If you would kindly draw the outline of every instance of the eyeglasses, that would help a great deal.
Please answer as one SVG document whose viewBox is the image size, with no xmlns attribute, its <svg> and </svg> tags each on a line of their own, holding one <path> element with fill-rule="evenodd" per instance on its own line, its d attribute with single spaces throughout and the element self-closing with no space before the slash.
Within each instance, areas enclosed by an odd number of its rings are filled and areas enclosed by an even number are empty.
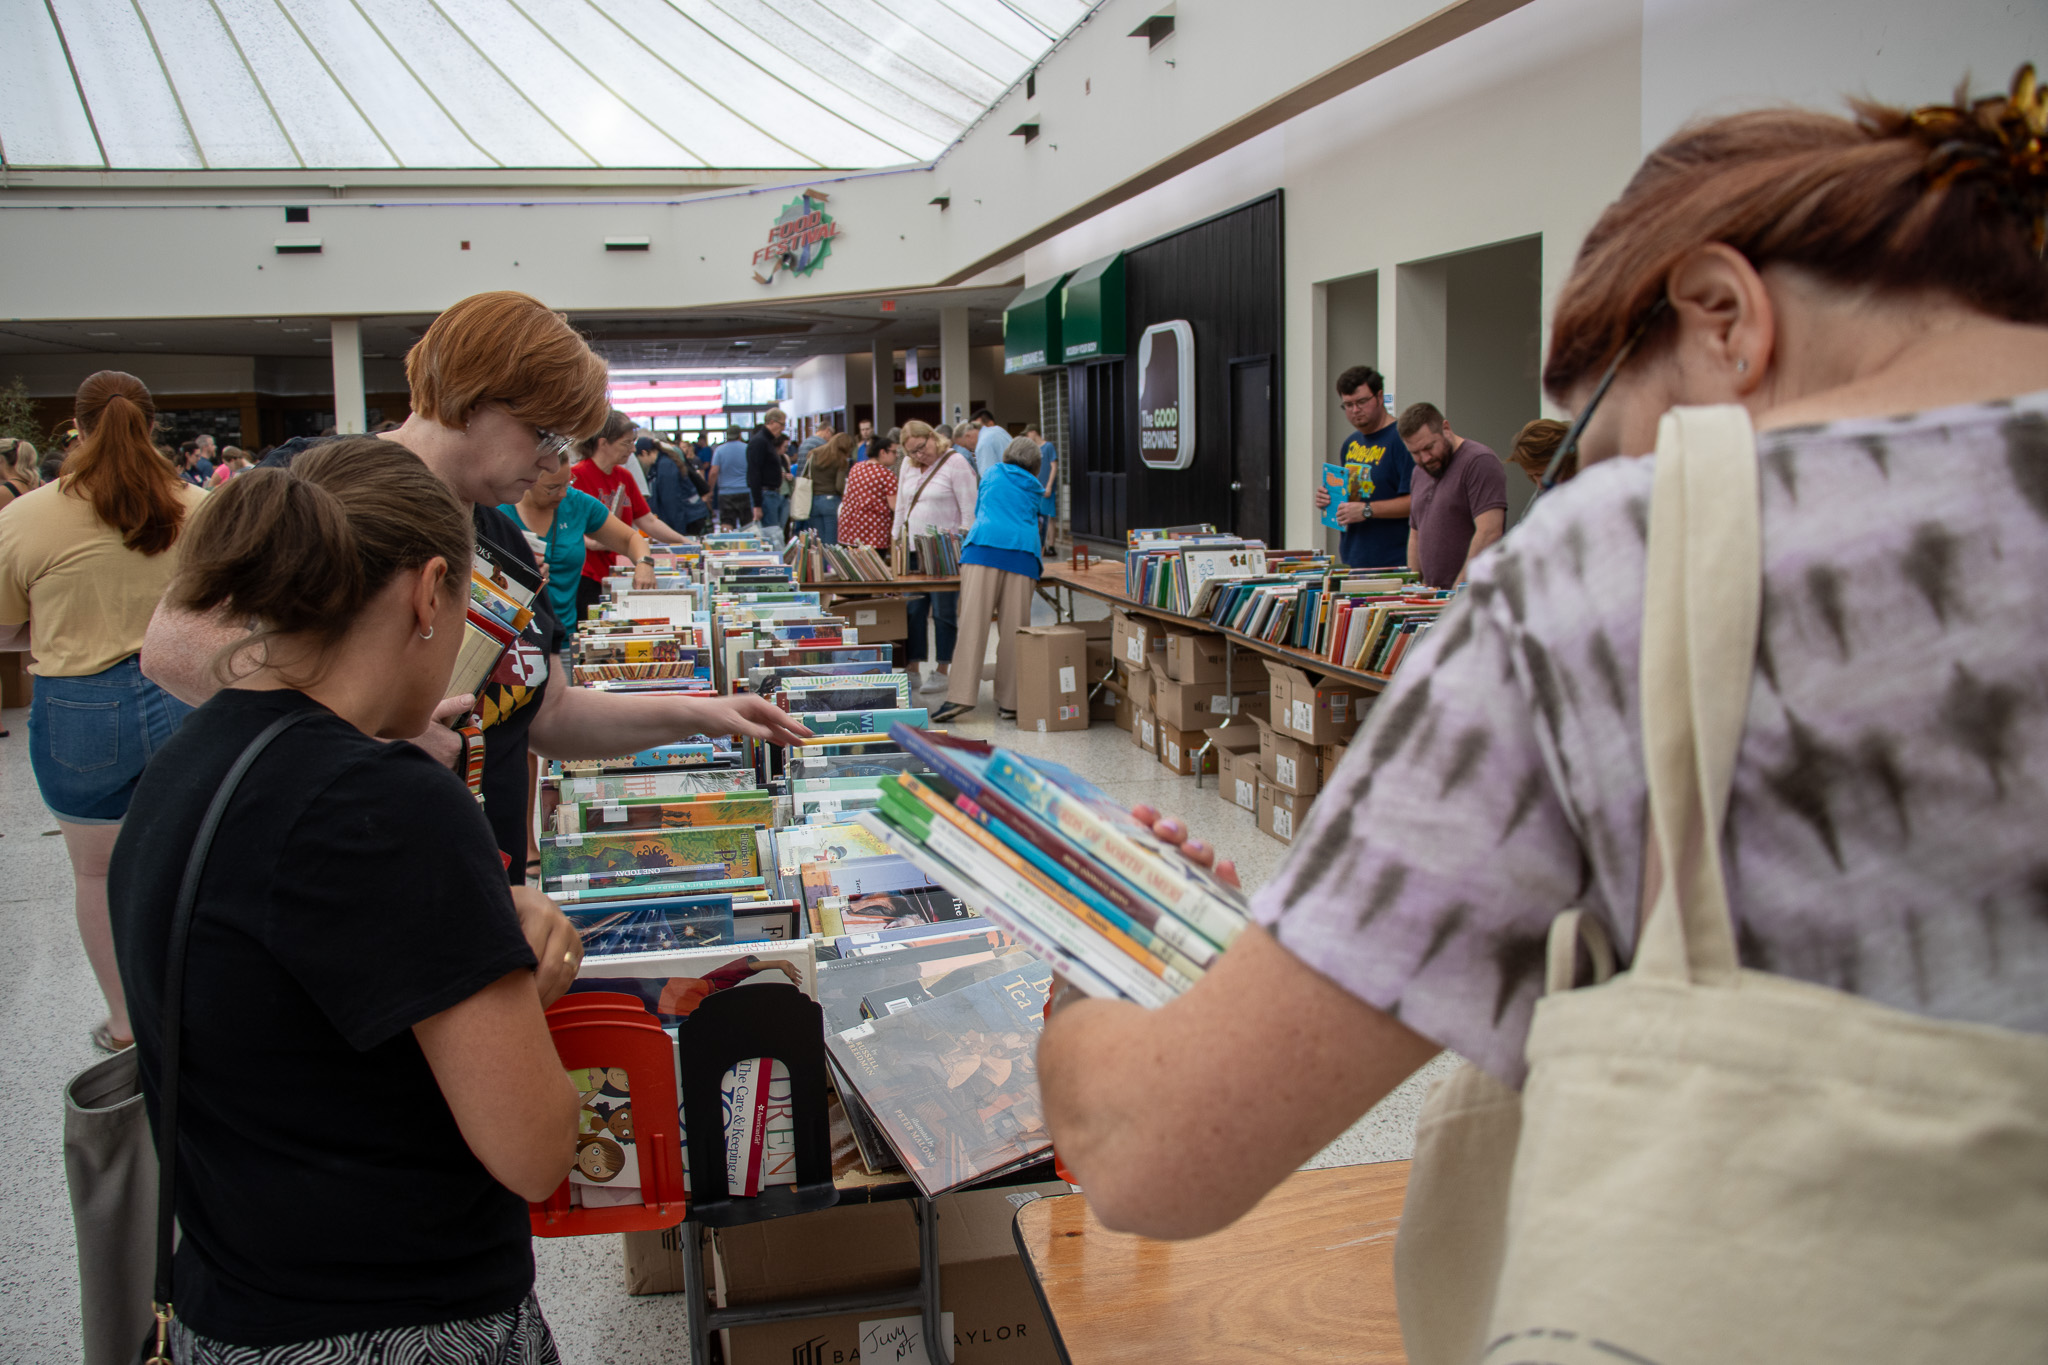
<svg viewBox="0 0 2048 1365">
<path fill-rule="evenodd" d="M 1630 334 L 1604 373 L 1584 408 L 1569 427 L 1538 484 L 1538 497 L 1554 488 L 1568 459 L 1576 465 L 1578 442 L 1612 384 L 1621 366 L 1632 354 L 1653 322 L 1661 313 L 1666 305 L 1665 297 L 1660 296 Z"/>
<path fill-rule="evenodd" d="M 544 428 L 535 427 L 535 431 L 537 452 L 544 457 L 560 458 L 566 454 L 574 443 L 572 438 L 554 433 Z"/>
</svg>

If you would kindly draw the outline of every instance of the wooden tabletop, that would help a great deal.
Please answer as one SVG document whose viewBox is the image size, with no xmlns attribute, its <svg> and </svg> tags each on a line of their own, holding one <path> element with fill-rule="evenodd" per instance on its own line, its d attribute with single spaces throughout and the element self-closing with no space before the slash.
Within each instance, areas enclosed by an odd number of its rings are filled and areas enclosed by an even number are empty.
<svg viewBox="0 0 2048 1365">
<path fill-rule="evenodd" d="M 1106 600 L 1126 611 L 1181 626 L 1190 631 L 1221 635 L 1239 646 L 1286 664 L 1347 682 L 1370 691 L 1380 691 L 1390 680 L 1390 675 L 1342 667 L 1310 652 L 1259 640 L 1238 631 L 1219 628 L 1207 619 L 1188 616 L 1134 601 L 1126 593 L 1122 561 L 1097 560 L 1089 568 L 1077 570 L 1066 564 L 1047 563 L 1040 584 L 1061 586 Z"/>
<path fill-rule="evenodd" d="M 1080 1195 L 1039 1199 L 1022 1207 L 1015 1218 L 1015 1237 L 1068 1365 L 1098 1365 L 1142 1359 L 1188 1364 L 1261 1361 L 1358 1365 L 1405 1364 L 1394 1297 L 1393 1246 L 1410 1167 L 1403 1161 L 1296 1173 L 1229 1229 L 1190 1242 L 1159 1241 L 1106 1230 Z"/>
</svg>

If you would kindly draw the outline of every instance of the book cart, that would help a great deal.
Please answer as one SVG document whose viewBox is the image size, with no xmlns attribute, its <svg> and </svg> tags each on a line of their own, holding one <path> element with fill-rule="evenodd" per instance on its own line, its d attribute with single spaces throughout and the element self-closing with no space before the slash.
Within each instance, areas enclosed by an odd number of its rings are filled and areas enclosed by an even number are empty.
<svg viewBox="0 0 2048 1365">
<path fill-rule="evenodd" d="M 755 979 L 744 989 L 711 989 L 676 1019 L 665 987 L 617 991 L 608 976 L 633 972 L 633 949 L 601 950 L 587 926 L 629 922 L 657 891 L 673 892 L 678 904 L 706 899 L 683 892 L 730 886 L 738 866 L 635 866 L 620 849 L 688 836 L 694 846 L 741 858 L 751 849 L 773 884 L 774 836 L 792 819 L 800 769 L 793 754 L 770 746 L 697 737 L 609 762 L 562 765 L 542 783 L 540 807 L 543 884 L 584 932 L 588 951 L 577 985 L 547 1012 L 558 1054 L 585 1096 L 591 1167 L 622 1187 L 598 1189 L 577 1173 L 529 1212 L 536 1236 L 579 1236 L 680 1229 L 692 1361 L 706 1361 L 712 1330 L 845 1314 L 916 1314 L 926 1341 L 952 1351 L 942 1332 L 937 1194 L 974 1187 L 1036 1183 L 1052 1178 L 1050 1158 L 1019 1160 L 980 1178 L 926 1190 L 909 1173 L 876 1174 L 872 1164 L 833 1171 L 830 1085 L 857 1108 L 841 1077 L 829 1081 L 825 1013 L 815 997 L 815 961 L 804 986 Z M 747 686 L 742 645 L 799 647 L 855 643 L 858 633 L 819 610 L 817 593 L 769 572 L 773 556 L 744 537 L 714 537 L 661 558 L 654 591 L 630 591 L 622 577 L 608 584 L 612 599 L 580 633 L 569 670 L 576 684 L 637 693 L 715 695 Z M 807 1213 L 843 1203 L 909 1201 L 917 1237 L 918 1280 L 897 1288 L 712 1307 L 705 1284 L 702 1232 Z M 764 684 L 788 691 L 779 700 L 833 740 L 891 749 L 874 730 L 925 716 L 908 708 L 907 680 L 867 696 L 876 679 L 778 675 Z M 740 1072 L 753 1074 L 781 1120 L 780 1183 L 737 1190 L 727 1176 Z M 718 946 L 691 950 L 719 957 L 774 958 L 766 940 L 805 940 L 793 956 L 809 960 L 819 927 L 801 898 L 790 911 L 733 902 Z M 851 688 L 868 711 L 850 728 L 844 710 L 810 711 Z M 857 792 L 805 796 L 833 820 Z M 893 670 L 893 652 L 883 647 L 860 669 Z M 691 886 L 661 882 L 669 875 L 714 877 Z M 887 1151 L 889 1139 L 869 1125 L 865 1140 Z M 671 913 L 665 931 L 696 932 Z M 951 585 L 919 579 L 918 591 Z"/>
</svg>

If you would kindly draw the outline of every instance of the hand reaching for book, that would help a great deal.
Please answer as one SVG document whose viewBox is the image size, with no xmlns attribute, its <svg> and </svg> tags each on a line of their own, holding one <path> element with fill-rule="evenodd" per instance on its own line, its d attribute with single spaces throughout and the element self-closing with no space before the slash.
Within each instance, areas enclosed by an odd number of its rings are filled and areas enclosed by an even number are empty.
<svg viewBox="0 0 2048 1365">
<path fill-rule="evenodd" d="M 511 889 L 512 900 L 519 916 L 522 932 L 536 958 L 536 983 L 543 1009 L 562 997 L 573 982 L 583 957 L 582 939 L 553 900 L 533 887 L 518 886 Z"/>
<path fill-rule="evenodd" d="M 812 732 L 795 716 L 782 710 L 764 697 L 749 694 L 709 699 L 696 703 L 703 733 L 743 735 L 777 744 L 788 744 L 811 736 Z"/>
<path fill-rule="evenodd" d="M 1191 838 L 1186 824 L 1177 817 L 1165 815 L 1149 805 L 1139 804 L 1131 808 L 1132 816 L 1150 828 L 1156 837 L 1176 847 L 1185 859 L 1196 866 L 1211 870 L 1218 879 L 1236 888 L 1241 885 L 1232 860 L 1218 860 L 1214 848 L 1203 841 Z"/>
</svg>

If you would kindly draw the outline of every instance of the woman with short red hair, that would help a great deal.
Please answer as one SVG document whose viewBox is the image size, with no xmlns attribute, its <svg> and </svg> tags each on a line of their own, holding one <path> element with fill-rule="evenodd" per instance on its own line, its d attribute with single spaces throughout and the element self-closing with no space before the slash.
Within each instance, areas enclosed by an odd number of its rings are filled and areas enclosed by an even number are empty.
<svg viewBox="0 0 2048 1365">
<path fill-rule="evenodd" d="M 1591 232 L 1557 303 L 1545 386 L 1579 418 L 1555 452 L 1580 467 L 1492 551 L 1375 705 L 1236 942 L 1187 994 L 1155 1011 L 1103 1000 L 1056 1007 L 1038 1056 L 1053 1138 L 1106 1224 L 1162 1237 L 1198 1236 L 1232 1221 L 1442 1048 L 1476 1064 L 1425 1111 L 1403 1230 L 1404 1277 L 1462 1247 L 1448 1274 L 1401 1283 L 1410 1359 L 2001 1360 L 2048 1358 L 2048 703 L 2048 110 L 2028 67 L 2008 95 L 1908 112 L 1860 105 L 1855 120 L 1777 109 L 1692 126 L 1656 150 Z M 1571 1114 L 1605 1117 L 1688 1088 L 1744 1102 L 1662 1130 L 1581 1127 L 1569 1151 L 1543 1144 Z M 1707 1000 L 1769 1004 L 1733 1056 L 1702 1023 Z M 1517 1252 L 1606 1236 L 1603 1256 L 1570 1261 L 1534 1300 L 1544 1261 Z M 1494 1199 L 1490 1214 L 1458 1224 L 1431 1219 L 1435 1199 L 1478 1192 Z M 1561 1033 L 1621 998 L 1638 1000 L 1637 1028 Z M 1689 773 L 1661 792 L 1655 839 L 1646 825 L 1650 773 Z M 1591 962 L 1628 970 L 1606 987 L 1565 991 Z M 1450 1137 L 1477 1135 L 1464 1165 L 1425 1166 Z M 1644 1170 L 1668 1173 L 1655 1202 L 1635 1202 Z M 1855 1119 L 1816 1141 L 1810 1123 Z"/>
</svg>

